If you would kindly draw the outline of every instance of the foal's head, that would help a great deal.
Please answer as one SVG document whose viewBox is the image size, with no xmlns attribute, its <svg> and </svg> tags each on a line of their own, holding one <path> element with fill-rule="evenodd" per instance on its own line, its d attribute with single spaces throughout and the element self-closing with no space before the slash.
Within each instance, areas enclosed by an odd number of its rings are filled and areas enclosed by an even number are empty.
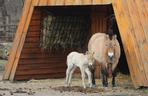
<svg viewBox="0 0 148 96">
<path fill-rule="evenodd" d="M 91 66 L 94 64 L 95 60 L 93 54 L 94 56 L 94 52 L 91 52 L 87 51 L 85 55 L 86 55 L 88 60 L 88 64 Z"/>
</svg>

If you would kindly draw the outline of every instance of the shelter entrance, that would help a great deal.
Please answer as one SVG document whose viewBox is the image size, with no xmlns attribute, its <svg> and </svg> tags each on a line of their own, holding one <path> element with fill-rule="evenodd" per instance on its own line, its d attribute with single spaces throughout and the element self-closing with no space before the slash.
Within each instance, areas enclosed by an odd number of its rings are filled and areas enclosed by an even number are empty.
<svg viewBox="0 0 148 96">
<path fill-rule="evenodd" d="M 95 5 L 97 6 L 57 6 L 39 7 L 35 7 L 31 17 L 30 20 L 30 24 L 29 24 L 24 43 L 17 66 L 16 70 L 11 69 L 16 72 L 11 76 L 15 80 L 27 80 L 32 79 L 53 78 L 61 78 L 65 77 L 66 66 L 66 62 L 67 54 L 72 51 L 85 52 L 87 49 L 87 45 L 89 40 L 91 36 L 92 35 L 98 32 L 105 33 L 107 33 L 109 25 L 108 24 L 108 18 L 113 12 L 110 5 L 99 5 L 101 6 Z M 96 77 L 100 77 L 100 67 L 98 64 L 96 67 L 96 74 L 95 72 Z M 114 33 L 119 34 L 118 30 Z M 124 60 L 120 62 L 124 62 L 125 59 L 122 59 Z M 116 28 L 112 30 L 117 30 L 117 28 Z M 121 57 L 125 58 L 125 56 Z"/>
</svg>

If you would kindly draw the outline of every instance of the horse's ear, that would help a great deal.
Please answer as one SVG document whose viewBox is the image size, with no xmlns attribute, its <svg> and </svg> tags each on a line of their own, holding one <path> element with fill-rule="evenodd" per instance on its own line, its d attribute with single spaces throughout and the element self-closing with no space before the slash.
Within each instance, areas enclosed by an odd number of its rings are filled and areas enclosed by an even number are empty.
<svg viewBox="0 0 148 96">
<path fill-rule="evenodd" d="M 87 51 L 85 52 L 86 56 L 89 52 Z"/>
<path fill-rule="evenodd" d="M 117 39 L 117 35 L 114 35 L 113 38 L 113 40 L 116 40 Z"/>
<path fill-rule="evenodd" d="M 109 35 L 107 33 L 106 37 L 107 41 L 109 39 Z"/>
</svg>

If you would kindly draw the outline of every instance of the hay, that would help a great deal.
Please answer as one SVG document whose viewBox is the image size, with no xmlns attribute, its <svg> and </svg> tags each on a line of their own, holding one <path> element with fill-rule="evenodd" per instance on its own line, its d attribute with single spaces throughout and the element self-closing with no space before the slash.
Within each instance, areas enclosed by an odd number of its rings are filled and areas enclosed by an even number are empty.
<svg viewBox="0 0 148 96">
<path fill-rule="evenodd" d="M 86 16 L 58 16 L 48 15 L 43 19 L 42 28 L 42 32 L 40 46 L 44 49 L 49 49 L 50 51 L 55 50 L 63 50 L 63 51 L 71 49 L 79 50 L 84 48 L 85 45 L 88 38 L 87 39 L 90 29 L 90 24 L 89 26 L 90 19 Z"/>
</svg>

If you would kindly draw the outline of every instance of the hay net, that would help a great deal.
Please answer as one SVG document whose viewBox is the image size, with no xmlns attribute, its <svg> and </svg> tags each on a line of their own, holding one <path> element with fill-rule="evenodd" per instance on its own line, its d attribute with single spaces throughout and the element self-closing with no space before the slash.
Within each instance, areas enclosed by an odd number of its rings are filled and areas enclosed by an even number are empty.
<svg viewBox="0 0 148 96">
<path fill-rule="evenodd" d="M 43 18 L 41 36 L 41 40 L 40 44 L 41 48 L 51 50 L 49 51 L 55 50 L 59 50 L 63 51 L 71 49 L 80 50 L 82 50 L 84 47 L 87 41 L 89 32 L 90 30 L 90 18 L 87 16 L 66 16 L 57 16 L 49 14 L 47 14 L 49 15 Z"/>
</svg>

